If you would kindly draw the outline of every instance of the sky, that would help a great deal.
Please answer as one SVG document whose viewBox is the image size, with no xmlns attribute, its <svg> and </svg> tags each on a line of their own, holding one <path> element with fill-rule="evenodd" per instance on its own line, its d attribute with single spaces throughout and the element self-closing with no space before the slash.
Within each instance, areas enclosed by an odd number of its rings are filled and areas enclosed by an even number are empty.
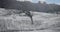
<svg viewBox="0 0 60 32">
<path fill-rule="evenodd" d="M 51 4 L 55 3 L 53 4 L 59 4 L 60 6 L 60 0 L 17 0 L 20 1 L 30 1 L 34 3 L 38 3 L 36 2 L 41 1 L 41 3 L 45 2 L 49 4 L 51 3 Z"/>
<path fill-rule="evenodd" d="M 47 0 L 44 2 L 50 3 L 59 4 L 60 6 L 60 0 Z"/>
</svg>

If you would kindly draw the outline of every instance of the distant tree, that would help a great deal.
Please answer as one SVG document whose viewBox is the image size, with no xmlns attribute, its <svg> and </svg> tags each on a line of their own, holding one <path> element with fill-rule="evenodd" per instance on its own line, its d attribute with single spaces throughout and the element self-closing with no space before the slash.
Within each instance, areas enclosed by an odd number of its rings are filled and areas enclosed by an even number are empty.
<svg viewBox="0 0 60 32">
<path fill-rule="evenodd" d="M 16 9 L 24 11 L 22 12 L 27 11 L 32 11 L 45 12 L 49 12 L 53 13 L 54 12 L 58 12 L 54 10 L 59 10 L 59 9 L 58 5 L 54 4 L 48 4 L 45 2 L 41 3 L 39 0 L 38 3 L 32 3 L 28 1 L 20 2 L 21 1 L 11 0 L 0 0 L 0 6 L 1 8 L 12 9 Z M 59 4 L 59 6 L 60 6 L 60 5 Z"/>
<path fill-rule="evenodd" d="M 38 1 L 38 4 L 41 4 L 41 1 Z"/>
<path fill-rule="evenodd" d="M 56 5 L 54 9 L 57 15 L 57 17 L 60 11 L 60 5 Z"/>
<path fill-rule="evenodd" d="M 52 4 L 51 4 L 47 6 L 49 6 L 49 7 L 48 11 L 54 13 L 56 13 L 58 17 L 58 12 L 60 12 L 60 5 Z"/>
<path fill-rule="evenodd" d="M 43 4 L 46 4 L 46 2 L 43 2 Z"/>
<path fill-rule="evenodd" d="M 0 7 L 3 8 L 4 8 L 4 1 L 6 0 L 0 0 Z"/>
<path fill-rule="evenodd" d="M 16 9 L 17 7 L 17 5 L 16 0 L 0 0 L 1 4 L 0 2 L 1 6 L 1 8 L 13 9 Z"/>
</svg>

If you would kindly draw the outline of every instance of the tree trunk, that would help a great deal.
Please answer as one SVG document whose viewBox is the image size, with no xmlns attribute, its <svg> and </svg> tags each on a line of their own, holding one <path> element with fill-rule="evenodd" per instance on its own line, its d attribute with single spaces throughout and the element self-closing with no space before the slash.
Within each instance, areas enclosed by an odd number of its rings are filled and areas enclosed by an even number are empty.
<svg viewBox="0 0 60 32">
<path fill-rule="evenodd" d="M 56 12 L 56 13 L 58 17 L 58 12 Z"/>
<path fill-rule="evenodd" d="M 33 18 L 31 16 L 30 18 L 31 20 L 31 24 L 35 24 L 33 22 Z"/>
</svg>

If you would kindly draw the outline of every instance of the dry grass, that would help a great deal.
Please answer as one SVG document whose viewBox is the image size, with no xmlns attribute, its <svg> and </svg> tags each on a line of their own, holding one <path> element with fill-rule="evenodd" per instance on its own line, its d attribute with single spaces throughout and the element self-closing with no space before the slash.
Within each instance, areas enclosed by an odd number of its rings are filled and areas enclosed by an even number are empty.
<svg viewBox="0 0 60 32">
<path fill-rule="evenodd" d="M 6 17 L 6 16 L 0 16 L 0 31 L 2 31 L 3 32 L 3 30 L 6 30 L 6 32 L 13 32 L 14 30 L 17 30 L 17 31 L 20 30 L 20 31 L 23 31 L 23 32 L 26 31 L 29 32 L 29 29 L 30 31 L 34 32 L 35 30 L 45 30 L 45 29 L 52 29 L 53 28 L 53 31 L 55 27 L 57 29 L 57 27 L 59 27 L 60 26 L 59 23 L 60 23 L 60 15 L 59 16 L 56 16 L 56 14 L 42 13 L 42 12 L 39 12 L 39 13 L 38 12 L 33 12 L 33 14 L 34 16 L 33 17 L 34 24 L 32 26 L 30 18 L 26 16 L 12 15 L 11 16 L 8 16 Z M 9 31 L 10 29 L 11 31 Z M 34 31 L 31 30 L 34 30 Z M 46 30 L 49 31 L 49 30 Z M 8 30 L 8 31 L 7 30 Z M 12 30 L 13 30 L 13 31 Z M 16 31 L 15 32 L 16 32 Z"/>
</svg>

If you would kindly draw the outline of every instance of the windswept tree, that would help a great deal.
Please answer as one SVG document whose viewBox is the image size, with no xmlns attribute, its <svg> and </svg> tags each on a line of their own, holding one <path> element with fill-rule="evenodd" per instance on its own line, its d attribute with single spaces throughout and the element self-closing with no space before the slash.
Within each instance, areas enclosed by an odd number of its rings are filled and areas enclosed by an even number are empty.
<svg viewBox="0 0 60 32">
<path fill-rule="evenodd" d="M 33 22 L 33 16 L 31 12 L 29 11 L 25 11 L 25 13 L 29 18 L 30 16 L 31 22 L 32 20 L 31 24 L 35 24 Z"/>
<path fill-rule="evenodd" d="M 31 7 L 32 7 L 31 2 L 27 1 L 21 3 L 22 5 L 21 11 L 22 10 L 31 20 L 32 25 L 33 24 L 33 20 L 32 15 L 30 11 L 32 10 Z M 30 4 L 29 5 L 29 3 L 30 3 Z"/>
<path fill-rule="evenodd" d="M 30 7 L 31 3 L 29 2 L 25 2 L 24 6 L 24 10 L 23 10 L 26 15 L 31 19 L 31 24 L 33 24 L 33 18 L 31 17 L 33 17 L 30 11 L 31 9 L 31 5 Z M 30 4 L 29 5 L 29 3 L 30 3 Z"/>
</svg>

